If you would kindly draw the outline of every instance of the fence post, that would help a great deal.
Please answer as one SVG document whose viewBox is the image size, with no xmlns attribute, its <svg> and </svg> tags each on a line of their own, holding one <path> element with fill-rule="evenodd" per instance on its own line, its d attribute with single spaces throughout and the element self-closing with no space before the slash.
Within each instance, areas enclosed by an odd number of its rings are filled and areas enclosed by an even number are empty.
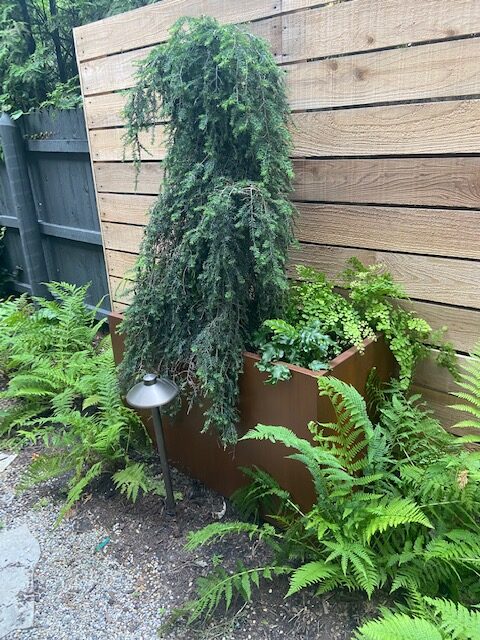
<svg viewBox="0 0 480 640">
<path fill-rule="evenodd" d="M 9 116 L 4 113 L 0 118 L 0 138 L 3 150 L 5 164 L 16 216 L 18 220 L 21 243 L 32 295 L 41 296 L 47 295 L 47 289 L 41 284 L 48 281 L 48 273 L 42 243 L 42 239 L 30 183 L 27 164 L 22 136 L 18 128 Z"/>
</svg>

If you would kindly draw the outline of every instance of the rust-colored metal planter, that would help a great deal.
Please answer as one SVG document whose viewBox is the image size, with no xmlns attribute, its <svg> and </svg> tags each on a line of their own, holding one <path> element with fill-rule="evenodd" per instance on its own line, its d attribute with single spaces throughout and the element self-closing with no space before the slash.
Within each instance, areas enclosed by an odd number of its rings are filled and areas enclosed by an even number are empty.
<svg viewBox="0 0 480 640">
<path fill-rule="evenodd" d="M 355 348 L 351 348 L 332 360 L 330 369 L 325 372 L 316 372 L 289 364 L 292 375 L 290 380 L 273 385 L 265 384 L 266 376 L 254 366 L 259 359 L 256 354 L 245 352 L 244 357 L 244 370 L 240 380 L 240 436 L 258 424 L 279 425 L 290 428 L 300 437 L 311 440 L 307 425 L 312 420 L 323 422 L 333 421 L 334 415 L 329 399 L 319 397 L 317 383 L 319 377 L 323 375 L 334 376 L 354 386 L 360 393 L 364 392 L 367 377 L 372 367 L 376 367 L 379 377 L 384 380 L 390 377 L 394 369 L 394 360 L 382 338 L 377 341 L 366 340 L 363 355 Z M 165 440 L 170 461 L 181 470 L 205 483 L 209 487 L 228 497 L 237 489 L 247 482 L 239 467 L 250 467 L 255 465 L 269 472 L 285 489 L 289 490 L 301 506 L 308 507 L 313 503 L 314 496 L 312 483 L 308 474 L 299 462 L 284 458 L 290 452 L 283 446 L 266 441 L 241 441 L 234 447 L 225 448 L 219 443 L 215 433 L 202 434 L 203 418 L 201 406 L 194 406 L 190 412 L 180 411 L 174 419 L 165 420 Z M 118 314 L 110 314 L 109 322 L 116 362 L 121 362 L 123 351 L 123 337 L 115 332 L 122 317 Z M 142 416 L 150 434 L 149 415 Z"/>
</svg>

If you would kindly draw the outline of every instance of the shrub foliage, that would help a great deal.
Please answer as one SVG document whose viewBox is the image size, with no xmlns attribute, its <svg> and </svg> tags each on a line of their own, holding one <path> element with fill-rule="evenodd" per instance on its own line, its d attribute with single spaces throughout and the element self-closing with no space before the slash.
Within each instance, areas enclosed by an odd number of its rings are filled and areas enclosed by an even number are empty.
<svg viewBox="0 0 480 640">
<path fill-rule="evenodd" d="M 137 267 L 133 302 L 125 316 L 126 351 L 122 371 L 125 382 L 150 369 L 176 379 L 190 396 L 208 396 L 212 403 L 206 412 L 205 428 L 215 424 L 225 443 L 236 442 L 238 376 L 242 366 L 242 352 L 251 334 L 267 318 L 279 315 L 287 286 L 285 274 L 286 251 L 292 239 L 292 206 L 286 197 L 291 189 L 290 138 L 286 127 L 289 114 L 282 74 L 264 41 L 235 26 L 221 26 L 211 18 L 182 19 L 174 25 L 169 42 L 154 49 L 140 66 L 135 87 L 131 90 L 125 113 L 127 124 L 126 144 L 131 145 L 137 163 L 142 153 L 141 134 L 155 123 L 166 119 L 167 153 L 162 191 L 151 211 Z"/>
</svg>

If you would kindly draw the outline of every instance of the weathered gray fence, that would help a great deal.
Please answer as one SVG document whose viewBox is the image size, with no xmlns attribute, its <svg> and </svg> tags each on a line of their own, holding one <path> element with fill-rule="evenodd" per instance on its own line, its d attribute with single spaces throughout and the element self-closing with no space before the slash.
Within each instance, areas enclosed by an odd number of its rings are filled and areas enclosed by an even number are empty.
<svg viewBox="0 0 480 640">
<path fill-rule="evenodd" d="M 17 125 L 4 115 L 0 121 L 0 137 L 5 162 L 0 162 L 0 226 L 8 227 L 5 238 L 7 267 L 15 274 L 14 287 L 19 292 L 43 293 L 41 283 L 50 280 L 65 281 L 81 285 L 90 281 L 89 302 L 95 304 L 108 293 L 105 267 L 83 113 L 80 109 L 67 111 L 40 111 L 22 117 Z M 101 306 L 106 310 L 111 308 L 107 297 Z"/>
</svg>

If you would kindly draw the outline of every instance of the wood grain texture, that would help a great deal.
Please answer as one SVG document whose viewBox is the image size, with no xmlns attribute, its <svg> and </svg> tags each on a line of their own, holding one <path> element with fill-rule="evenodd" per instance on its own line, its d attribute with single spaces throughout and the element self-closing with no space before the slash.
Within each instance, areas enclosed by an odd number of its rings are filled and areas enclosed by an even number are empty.
<svg viewBox="0 0 480 640">
<path fill-rule="evenodd" d="M 480 336 L 480 312 L 459 307 L 429 302 L 417 301 L 409 301 L 401 304 L 422 317 L 435 329 L 449 327 L 444 337 L 453 343 L 457 350 L 470 353 Z M 106 254 L 109 273 L 114 276 L 121 278 L 132 276 L 127 272 L 132 269 L 137 256 L 135 253 L 128 253 L 107 249 Z M 333 275 L 337 275 L 345 265 L 343 264 L 332 270 Z M 406 286 L 409 286 L 407 281 Z"/>
<path fill-rule="evenodd" d="M 140 195 L 110 194 L 99 193 L 98 203 L 99 207 L 99 212 L 101 220 L 127 224 L 132 225 L 146 225 L 148 218 L 148 212 L 156 200 L 156 196 Z"/>
<path fill-rule="evenodd" d="M 405 158 L 392 158 L 364 159 L 300 160 L 294 161 L 295 181 L 294 199 L 312 201 L 345 202 L 450 207 L 461 207 L 480 208 L 480 157 L 459 157 Z"/>
<path fill-rule="evenodd" d="M 133 269 L 137 258 L 137 254 L 128 253 L 106 249 L 106 258 L 108 266 L 108 271 L 110 275 L 120 278 L 134 279 Z"/>
<path fill-rule="evenodd" d="M 92 161 L 119 161 L 132 159 L 132 153 L 130 147 L 124 147 L 123 137 L 124 133 L 124 129 L 100 129 L 90 131 L 89 142 Z M 166 152 L 164 130 L 163 125 L 158 125 L 154 127 L 154 135 L 152 140 L 152 133 L 148 132 L 143 132 L 140 136 L 140 142 L 147 151 L 142 151 L 142 158 L 147 160 L 152 159 L 164 159 Z"/>
<path fill-rule="evenodd" d="M 139 172 L 137 177 L 133 163 L 105 162 L 95 162 L 93 166 L 96 180 L 98 192 L 149 194 L 158 195 L 163 177 L 163 171 L 161 162 L 142 162 Z"/>
<path fill-rule="evenodd" d="M 291 250 L 291 262 L 310 265 L 326 273 L 327 277 L 334 278 L 344 269 L 346 260 L 355 255 L 365 264 L 382 263 L 392 274 L 394 278 L 403 284 L 408 295 L 412 298 L 480 309 L 480 291 L 478 285 L 480 278 L 480 262 L 427 256 L 382 252 L 364 249 L 325 246 L 310 244 L 302 244 L 300 248 Z"/>
<path fill-rule="evenodd" d="M 480 313 L 474 310 L 429 302 L 413 301 L 414 302 L 404 303 L 406 307 L 413 310 L 427 321 L 433 329 L 438 329 L 447 328 L 445 335 L 446 339 L 452 342 L 456 350 L 468 353 L 471 353 L 475 344 L 480 339 Z"/>
<path fill-rule="evenodd" d="M 125 280 L 111 276 L 110 277 L 110 287 L 114 301 L 122 303 L 126 305 L 130 304 L 133 294 L 131 290 L 132 285 L 131 281 Z"/>
<path fill-rule="evenodd" d="M 106 249 L 111 249 L 133 253 L 138 253 L 141 241 L 143 237 L 143 227 L 137 226 L 105 222 L 102 225 L 103 237 Z"/>
<path fill-rule="evenodd" d="M 240 3 L 233 0 L 165 0 L 163 2 L 150 5 L 73 29 L 74 33 L 77 55 L 80 61 L 158 43 L 167 39 L 170 28 L 177 19 L 184 16 L 193 17 L 208 15 L 216 18 L 222 23 L 247 22 L 265 17 L 280 14 L 281 2 L 274 0 L 244 0 Z"/>
<path fill-rule="evenodd" d="M 480 153 L 480 100 L 459 100 L 433 103 L 386 106 L 294 114 L 292 131 L 295 157 L 328 156 L 358 156 L 415 154 Z"/>
<path fill-rule="evenodd" d="M 435 103 L 383 106 L 319 112 L 295 113 L 292 120 L 293 156 L 297 158 L 319 157 L 452 153 L 480 153 L 480 100 L 456 100 Z M 122 161 L 124 154 L 121 129 L 99 129 L 90 131 L 90 145 L 93 161 Z M 142 156 L 144 160 L 156 160 L 165 158 L 165 149 L 162 124 L 155 128 L 155 141 L 152 145 L 150 132 L 144 135 L 142 142 L 147 150 Z M 131 154 L 127 148 L 125 158 L 130 160 Z"/>
<path fill-rule="evenodd" d="M 466 414 L 455 409 L 449 406 L 456 402 L 454 397 L 440 390 L 431 389 L 420 385 L 414 385 L 412 388 L 412 393 L 421 393 L 424 401 L 426 401 L 429 409 L 433 410 L 434 415 L 441 423 L 444 428 L 449 432 L 458 436 L 462 436 L 474 433 L 479 434 L 474 429 L 463 429 L 455 428 L 455 424 L 466 418 Z"/>
<path fill-rule="evenodd" d="M 84 98 L 84 108 L 87 125 L 89 129 L 103 128 L 124 126 L 125 122 L 122 116 L 122 112 L 126 103 L 127 95 L 123 93 L 109 93 L 100 95 Z"/>
<path fill-rule="evenodd" d="M 287 77 L 286 83 L 290 106 L 294 110 L 299 110 L 370 104 L 440 97 L 480 94 L 480 77 L 478 70 L 480 63 L 480 38 L 474 38 L 412 47 L 381 51 L 312 62 L 293 64 L 286 67 Z"/>
<path fill-rule="evenodd" d="M 480 211 L 437 210 L 412 208 L 302 203 L 295 203 L 299 216 L 296 225 L 296 238 L 304 242 L 382 250 L 388 251 L 394 246 L 397 251 L 449 257 L 470 258 L 480 260 Z M 148 211 L 156 200 L 155 196 L 118 194 L 99 194 L 99 209 L 101 218 L 106 221 L 140 225 L 146 224 Z"/>
<path fill-rule="evenodd" d="M 461 390 L 451 373 L 446 369 L 438 365 L 436 359 L 438 351 L 433 348 L 429 357 L 419 362 L 415 372 L 415 383 L 421 386 L 436 390 L 440 390 L 446 393 L 451 393 Z M 468 356 L 462 355 L 457 355 L 457 365 L 460 371 L 469 360 Z"/>
<path fill-rule="evenodd" d="M 295 110 L 313 109 L 441 97 L 480 94 L 480 78 L 477 70 L 480 64 L 480 38 L 473 38 L 369 53 L 317 61 L 295 63 L 285 67 L 287 92 L 291 108 Z M 80 68 L 85 95 L 116 91 L 130 88 L 134 83 L 134 75 L 138 62 L 150 52 L 149 48 L 85 62 Z M 105 107 L 99 111 L 105 116 Z M 395 70 L 394 79 L 392 83 L 392 70 Z"/>
<path fill-rule="evenodd" d="M 89 96 L 102 93 L 124 90 L 133 86 L 135 82 L 135 75 L 139 62 L 145 58 L 155 47 L 149 46 L 134 50 L 99 58 L 82 63 L 79 68 L 83 83 L 85 95 Z M 277 61 L 282 62 L 281 49 L 282 29 L 281 18 L 276 17 L 245 25 L 245 29 L 249 32 L 264 39 L 269 43 L 271 51 Z"/>
<path fill-rule="evenodd" d="M 311 244 L 301 244 L 299 248 L 292 249 L 290 253 L 290 263 L 310 265 L 326 273 L 328 278 L 336 278 L 345 267 L 346 260 L 355 255 L 366 264 L 382 263 L 392 273 L 393 277 L 403 284 L 409 296 L 419 300 L 480 309 L 480 298 L 478 284 L 480 277 L 480 262 L 467 260 L 376 251 L 367 249 L 336 247 Z M 103 223 L 103 233 L 107 249 L 138 253 L 143 231 L 142 227 L 111 223 Z"/>
<path fill-rule="evenodd" d="M 249 31 L 267 40 L 276 59 L 280 62 L 290 62 L 396 46 L 408 43 L 447 39 L 455 36 L 480 32 L 480 4 L 474 0 L 425 0 L 419 8 L 417 0 L 376 0 L 353 0 L 296 12 L 292 14 L 264 19 L 245 26 Z M 144 42 L 140 47 L 124 47 L 130 51 L 111 56 L 115 49 L 80 65 L 86 95 L 123 89 L 132 86 L 137 62 L 153 49 Z M 372 69 L 382 69 L 388 62 L 383 63 L 369 62 L 371 80 Z M 404 61 L 405 73 L 416 75 L 409 64 Z M 354 79 L 359 79 L 358 65 L 353 68 Z M 163 41 L 166 37 L 159 34 L 157 42 Z M 338 78 L 343 74 L 337 73 L 334 77 Z M 420 67 L 420 61 L 413 63 Z M 457 64 L 461 59 L 456 55 Z"/>
<path fill-rule="evenodd" d="M 344 202 L 450 207 L 480 208 L 480 157 L 399 158 L 356 159 L 294 160 L 293 166 L 295 174 L 293 199 L 304 201 Z M 142 162 L 135 187 L 135 169 L 132 163 L 95 162 L 94 168 L 98 190 L 102 192 L 125 193 L 158 194 L 163 174 L 161 162 Z"/>
<path fill-rule="evenodd" d="M 349 2 L 330 3 L 326 6 L 282 16 L 282 37 L 283 61 L 290 62 L 297 60 L 356 52 L 395 46 L 407 43 L 446 39 L 459 35 L 480 32 L 480 4 L 474 0 L 424 0 L 420 3 L 416 0 L 353 0 Z M 294 3 L 297 10 L 309 5 L 303 0 L 298 0 Z M 282 2 L 282 10 L 292 3 Z"/>
<path fill-rule="evenodd" d="M 302 203 L 295 203 L 300 217 L 296 227 L 296 236 L 298 240 L 313 243 L 375 249 L 388 251 L 395 247 L 395 251 L 454 257 L 468 258 L 480 260 L 480 211 L 464 211 L 440 209 L 435 210 L 414 208 Z"/>
</svg>

